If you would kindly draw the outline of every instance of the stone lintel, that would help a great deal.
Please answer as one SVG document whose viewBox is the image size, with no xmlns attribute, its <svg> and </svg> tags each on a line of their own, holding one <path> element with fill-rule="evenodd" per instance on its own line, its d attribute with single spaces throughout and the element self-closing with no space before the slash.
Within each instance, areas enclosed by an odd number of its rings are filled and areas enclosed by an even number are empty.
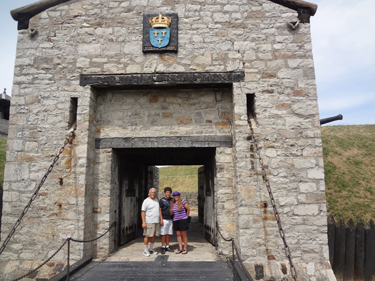
<svg viewBox="0 0 375 281">
<path fill-rule="evenodd" d="M 72 0 L 43 0 L 38 2 L 37 2 L 11 11 L 11 15 L 15 21 L 18 21 L 18 30 L 27 29 L 29 28 L 29 20 L 36 15 L 50 8 L 66 2 L 71 1 Z"/>
<path fill-rule="evenodd" d="M 202 147 L 206 148 L 211 147 L 232 147 L 232 135 L 207 135 L 205 136 L 182 136 L 160 137 L 141 137 L 109 138 L 99 138 L 95 139 L 95 148 L 99 149 L 116 148 L 180 148 L 187 147 L 185 148 L 196 147 Z"/>
<path fill-rule="evenodd" d="M 80 84 L 81 86 L 108 87 L 128 86 L 167 85 L 207 85 L 230 84 L 243 81 L 245 76 L 244 72 L 201 72 L 195 73 L 166 73 L 144 74 L 96 75 L 98 74 L 80 74 Z"/>
</svg>

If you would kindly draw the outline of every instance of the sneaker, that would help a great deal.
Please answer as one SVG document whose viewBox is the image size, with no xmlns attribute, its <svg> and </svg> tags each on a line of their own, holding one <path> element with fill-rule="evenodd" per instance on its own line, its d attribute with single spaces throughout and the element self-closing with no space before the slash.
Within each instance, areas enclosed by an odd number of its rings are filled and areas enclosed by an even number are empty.
<svg viewBox="0 0 375 281">
<path fill-rule="evenodd" d="M 156 255 L 159 253 L 154 250 L 151 250 L 150 248 L 149 253 L 152 254 Z"/>
<path fill-rule="evenodd" d="M 166 251 L 166 248 L 161 248 L 161 254 L 164 255 Z"/>
<path fill-rule="evenodd" d="M 165 250 L 170 252 L 174 252 L 173 251 L 170 247 L 166 247 Z"/>
<path fill-rule="evenodd" d="M 149 257 L 150 256 L 150 252 L 146 250 L 144 250 L 143 253 L 144 256 Z"/>
</svg>

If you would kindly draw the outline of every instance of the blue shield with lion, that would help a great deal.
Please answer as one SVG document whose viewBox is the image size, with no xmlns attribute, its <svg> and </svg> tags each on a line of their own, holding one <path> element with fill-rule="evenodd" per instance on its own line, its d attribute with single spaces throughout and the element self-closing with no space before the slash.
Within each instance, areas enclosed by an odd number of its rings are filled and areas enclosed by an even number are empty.
<svg viewBox="0 0 375 281">
<path fill-rule="evenodd" d="M 170 28 L 150 28 L 150 41 L 153 47 L 161 48 L 166 46 L 169 44 L 170 36 Z"/>
</svg>

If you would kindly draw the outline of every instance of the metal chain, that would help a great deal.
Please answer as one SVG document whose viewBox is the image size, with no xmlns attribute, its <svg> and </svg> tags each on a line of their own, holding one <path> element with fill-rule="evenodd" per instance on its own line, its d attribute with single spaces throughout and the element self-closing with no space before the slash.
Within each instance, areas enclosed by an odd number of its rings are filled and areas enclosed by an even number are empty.
<svg viewBox="0 0 375 281">
<path fill-rule="evenodd" d="M 65 147 L 68 143 L 71 144 L 75 136 L 75 132 L 77 128 L 76 124 L 73 129 L 69 134 L 67 138 L 65 139 L 64 144 L 60 149 L 58 153 L 55 157 L 52 163 L 45 174 L 40 183 L 34 192 L 28 203 L 14 225 L 12 229 L 3 243 L 0 249 L 0 255 L 2 254 L 5 248 L 9 242 L 11 238 L 15 232 L 16 229 L 20 224 L 23 218 L 29 209 L 32 203 L 36 198 L 38 195 L 40 189 L 43 185 L 51 171 L 53 170 L 54 166 L 59 159 L 59 158 Z"/>
<path fill-rule="evenodd" d="M 22 279 L 30 275 L 36 271 L 52 259 L 63 247 L 67 242 L 67 240 L 64 241 L 64 242 L 54 254 L 49 257 L 46 261 L 34 269 L 30 271 L 24 275 L 17 278 L 12 281 L 17 281 Z"/>
<path fill-rule="evenodd" d="M 267 175 L 263 160 L 260 154 L 260 149 L 259 149 L 257 141 L 255 137 L 254 132 L 251 121 L 252 120 L 248 119 L 248 123 L 250 128 L 251 134 L 251 139 L 252 139 L 258 155 L 259 160 L 262 170 L 262 177 L 264 182 L 265 182 L 269 195 L 273 210 L 277 223 L 280 236 L 283 241 L 284 245 L 284 249 L 286 257 L 289 259 L 290 267 L 291 274 L 293 279 L 296 281 L 297 279 L 297 274 L 296 269 L 293 264 L 289 246 L 288 245 L 286 241 L 286 238 L 284 230 L 283 230 L 278 210 L 277 211 L 276 205 Z"/>
</svg>

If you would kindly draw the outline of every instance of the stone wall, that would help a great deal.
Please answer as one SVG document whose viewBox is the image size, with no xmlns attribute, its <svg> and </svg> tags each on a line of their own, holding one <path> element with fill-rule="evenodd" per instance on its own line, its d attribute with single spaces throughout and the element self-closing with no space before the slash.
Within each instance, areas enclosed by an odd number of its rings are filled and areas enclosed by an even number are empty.
<svg viewBox="0 0 375 281">
<path fill-rule="evenodd" d="M 17 277 L 36 266 L 61 245 L 65 238 L 70 236 L 79 239 L 96 237 L 105 231 L 114 219 L 116 195 L 113 191 L 116 184 L 116 153 L 111 149 L 95 149 L 95 138 L 132 137 L 232 135 L 233 147 L 216 148 L 215 199 L 217 221 L 225 236 L 236 238 L 243 258 L 252 272 L 255 264 L 261 266 L 265 279 L 286 277 L 282 269 L 287 263 L 266 189 L 261 179 L 261 170 L 248 137 L 246 94 L 256 94 L 256 114 L 255 131 L 294 260 L 298 267 L 300 280 L 326 280 L 331 274 L 328 259 L 324 174 L 316 90 L 309 24 L 300 24 L 296 30 L 289 30 L 286 23 L 297 21 L 297 12 L 266 0 L 238 1 L 216 0 L 202 2 L 194 0 L 180 1 L 156 0 L 73 0 L 48 9 L 31 19 L 30 28 L 38 30 L 38 34 L 31 38 L 27 30 L 19 30 L 9 126 L 7 160 L 5 171 L 2 239 L 11 228 L 63 142 L 68 130 L 70 98 L 78 98 L 77 123 L 78 127 L 73 144 L 69 144 L 1 258 L 0 271 L 7 278 Z M 233 83 L 233 88 L 206 89 L 202 86 L 190 91 L 180 86 L 175 94 L 172 89 L 163 92 L 158 88 L 117 90 L 79 86 L 79 74 L 107 74 L 209 72 L 228 72 L 244 71 L 245 81 Z M 179 20 L 179 53 L 142 53 L 142 14 L 156 12 L 178 12 Z M 72 249 L 72 261 L 77 260 L 86 254 L 103 257 L 114 249 L 114 232 L 94 244 L 73 244 Z M 64 248 L 55 259 L 55 266 L 38 272 L 38 278 L 49 278 L 58 264 L 63 264 L 67 255 Z M 217 252 L 227 254 L 229 250 L 227 243 L 219 239 Z M 223 93 L 217 97 L 216 91 Z"/>
<path fill-rule="evenodd" d="M 198 192 L 180 192 L 181 196 L 180 194 L 181 199 L 185 200 L 188 204 L 190 208 L 198 208 Z M 159 190 L 158 197 L 159 199 L 164 197 L 164 192 L 160 191 Z"/>
<path fill-rule="evenodd" d="M 151 136 L 155 137 L 159 136 L 208 135 L 226 135 L 230 134 L 232 114 L 232 100 L 231 93 L 229 89 L 190 89 L 166 89 L 156 90 L 111 91 L 98 95 L 96 138 L 132 137 L 136 136 L 140 137 Z M 220 94 L 220 101 L 216 98 Z"/>
<path fill-rule="evenodd" d="M 9 121 L 4 119 L 0 119 L 0 137 L 7 137 L 8 133 Z"/>
</svg>

